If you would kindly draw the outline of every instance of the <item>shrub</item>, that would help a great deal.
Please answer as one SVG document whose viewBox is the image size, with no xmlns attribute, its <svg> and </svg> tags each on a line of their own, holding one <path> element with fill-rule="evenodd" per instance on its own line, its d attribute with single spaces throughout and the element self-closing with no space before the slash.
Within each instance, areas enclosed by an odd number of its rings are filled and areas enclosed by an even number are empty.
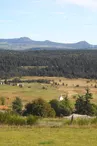
<svg viewBox="0 0 97 146">
<path fill-rule="evenodd" d="M 50 108 L 50 109 L 48 113 L 48 117 L 55 117 L 56 115 L 56 114 L 53 108 Z"/>
<path fill-rule="evenodd" d="M 91 120 L 91 124 L 97 124 L 97 117 L 92 119 Z"/>
<path fill-rule="evenodd" d="M 79 85 L 76 85 L 76 87 L 79 87 Z"/>
<path fill-rule="evenodd" d="M 63 101 L 59 101 L 55 99 L 50 101 L 51 107 L 55 110 L 56 116 L 69 116 L 72 112 L 72 108 L 69 100 L 66 96 Z"/>
<path fill-rule="evenodd" d="M 20 78 L 17 77 L 12 80 L 13 83 L 17 83 L 21 82 Z"/>
<path fill-rule="evenodd" d="M 15 112 L 20 114 L 22 110 L 23 105 L 21 99 L 19 97 L 15 97 L 17 98 L 12 102 L 12 110 Z"/>
<path fill-rule="evenodd" d="M 60 111 L 63 116 L 69 116 L 72 112 L 73 111 L 71 105 L 71 104 L 68 98 L 66 96 L 63 101 L 60 102 Z"/>
<path fill-rule="evenodd" d="M 39 99 L 33 100 L 32 103 L 28 103 L 25 107 L 25 114 L 28 115 L 33 115 L 43 117 L 50 117 L 54 116 L 54 111 L 51 107 L 49 103 L 48 103 L 44 100 L 40 98 Z"/>
<path fill-rule="evenodd" d="M 5 105 L 5 97 L 0 97 L 0 103 L 1 105 Z"/>
<path fill-rule="evenodd" d="M 91 104 L 91 111 L 90 115 L 93 116 L 97 116 L 97 105 L 93 104 Z"/>
<path fill-rule="evenodd" d="M 97 115 L 97 106 L 95 104 L 91 104 L 90 100 L 92 99 L 92 95 L 89 91 L 89 89 L 86 89 L 86 94 L 85 95 L 81 95 L 80 97 L 80 94 L 76 101 L 75 105 L 76 111 L 76 113 L 80 114 L 94 116 L 92 115 Z"/>
<path fill-rule="evenodd" d="M 38 118 L 33 116 L 23 117 L 19 115 L 13 114 L 7 112 L 5 113 L 0 113 L 0 124 L 4 124 L 13 125 L 20 125 L 18 126 L 27 125 L 32 125 L 36 123 L 38 119 Z"/>
<path fill-rule="evenodd" d="M 56 116 L 60 116 L 60 104 L 58 100 L 54 99 L 50 101 L 50 104 L 51 106 L 54 110 L 56 114 Z"/>
<path fill-rule="evenodd" d="M 9 119 L 9 114 L 8 113 L 4 113 L 0 112 L 0 124 L 6 124 L 8 119 Z"/>
<path fill-rule="evenodd" d="M 7 124 L 12 125 L 18 125 L 23 126 L 21 125 L 26 125 L 26 119 L 24 117 L 15 115 L 10 115 L 8 120 L 7 123 Z"/>
<path fill-rule="evenodd" d="M 27 117 L 27 123 L 28 125 L 32 125 L 36 123 L 38 119 L 37 117 L 30 115 L 28 116 Z"/>
</svg>

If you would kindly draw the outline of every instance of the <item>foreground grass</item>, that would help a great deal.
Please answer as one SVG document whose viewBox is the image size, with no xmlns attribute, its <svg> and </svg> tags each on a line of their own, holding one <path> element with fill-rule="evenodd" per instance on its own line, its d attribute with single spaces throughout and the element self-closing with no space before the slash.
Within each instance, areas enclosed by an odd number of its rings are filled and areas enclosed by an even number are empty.
<svg viewBox="0 0 97 146">
<path fill-rule="evenodd" d="M 0 130 L 0 146 L 45 146 L 51 145 L 50 146 L 85 146 L 97 146 L 97 129 L 90 127 L 92 128 L 75 128 L 71 127 L 57 128 L 47 128 L 29 127 L 30 128 L 22 127 L 1 127 Z"/>
</svg>

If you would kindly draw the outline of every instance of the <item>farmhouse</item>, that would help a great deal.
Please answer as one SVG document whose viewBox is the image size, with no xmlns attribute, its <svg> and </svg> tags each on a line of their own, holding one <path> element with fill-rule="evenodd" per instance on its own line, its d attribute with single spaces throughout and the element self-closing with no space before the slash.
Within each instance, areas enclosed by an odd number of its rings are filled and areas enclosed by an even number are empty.
<svg viewBox="0 0 97 146">
<path fill-rule="evenodd" d="M 63 101 L 64 99 L 62 95 L 59 97 L 59 101 Z"/>
</svg>

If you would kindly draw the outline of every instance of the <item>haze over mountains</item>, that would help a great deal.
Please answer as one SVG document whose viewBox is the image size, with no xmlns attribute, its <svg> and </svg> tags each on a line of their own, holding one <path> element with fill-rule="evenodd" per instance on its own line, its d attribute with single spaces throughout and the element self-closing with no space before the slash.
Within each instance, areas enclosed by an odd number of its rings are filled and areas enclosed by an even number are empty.
<svg viewBox="0 0 97 146">
<path fill-rule="evenodd" d="M 86 42 L 87 41 L 82 41 L 75 43 L 62 43 L 52 42 L 48 40 L 44 41 L 36 41 L 29 39 L 31 38 L 25 37 L 21 37 L 21 38 L 5 39 L 0 39 L 0 49 L 15 50 L 24 50 L 28 49 L 33 50 L 49 50 L 64 49 L 97 49 L 97 45 L 93 45 Z"/>
</svg>

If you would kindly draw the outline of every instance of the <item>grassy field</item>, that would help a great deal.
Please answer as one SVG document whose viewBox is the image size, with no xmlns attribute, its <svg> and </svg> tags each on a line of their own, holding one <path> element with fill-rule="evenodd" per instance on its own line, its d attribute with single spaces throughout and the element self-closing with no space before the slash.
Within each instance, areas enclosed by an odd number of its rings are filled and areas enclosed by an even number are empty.
<svg viewBox="0 0 97 146">
<path fill-rule="evenodd" d="M 22 102 L 27 102 L 31 101 L 36 98 L 42 98 L 46 100 L 49 100 L 54 98 L 58 98 L 61 93 L 62 92 L 58 90 L 54 87 L 51 87 L 51 85 L 43 84 L 35 83 L 31 83 L 33 84 L 24 84 L 26 85 L 22 88 L 21 88 L 17 86 L 4 85 L 0 85 L 0 97 L 6 97 L 6 103 L 9 104 L 13 101 L 15 97 L 22 97 L 20 98 L 24 101 Z M 47 87 L 47 90 L 42 88 L 45 87 L 43 86 Z M 30 89 L 29 87 L 30 85 Z"/>
<path fill-rule="evenodd" d="M 28 80 L 35 79 L 45 79 L 52 80 L 58 84 L 57 86 L 53 86 L 55 88 L 56 96 L 54 97 L 53 95 L 53 98 L 57 98 L 59 97 L 59 94 L 65 95 L 63 94 L 68 94 L 68 96 L 72 101 L 73 99 L 73 97 L 79 94 L 83 94 L 87 91 L 84 90 L 88 87 L 89 87 L 90 91 L 93 95 L 93 102 L 95 102 L 96 104 L 97 100 L 97 80 L 89 79 L 80 79 L 82 78 L 75 79 L 71 79 L 60 77 L 31 77 L 27 76 L 29 77 L 22 77 L 23 80 L 30 79 Z M 51 85 L 49 89 L 53 87 L 52 86 Z M 63 85 L 64 83 L 64 87 Z"/>
<path fill-rule="evenodd" d="M 22 127 L 1 127 L 0 130 L 0 146 L 76 146 L 97 146 L 97 129 L 91 128 L 70 128 L 66 127 L 62 128 L 50 128 L 28 127 L 30 128 Z"/>
<path fill-rule="evenodd" d="M 7 104 L 10 104 L 16 96 L 18 96 L 22 98 L 23 102 L 27 102 L 31 101 L 36 98 L 42 98 L 46 100 L 49 100 L 54 98 L 58 99 L 58 97 L 62 94 L 68 94 L 69 98 L 72 100 L 73 100 L 73 96 L 80 94 L 83 94 L 85 92 L 85 88 L 88 86 L 93 94 L 94 99 L 92 100 L 95 102 L 97 102 L 97 88 L 95 88 L 95 85 L 97 85 L 97 81 L 96 80 L 80 79 L 68 79 L 64 78 L 50 77 L 23 77 L 20 79 L 25 80 L 30 79 L 28 80 L 35 79 L 45 79 L 52 80 L 58 84 L 57 86 L 50 84 L 31 83 L 30 84 L 26 83 L 25 83 L 23 88 L 18 87 L 18 86 L 0 85 L 0 97 L 2 96 L 6 97 L 7 101 L 6 100 Z M 46 87 L 46 90 L 42 88 L 45 87 Z M 64 82 L 64 87 L 63 85 Z M 30 89 L 29 87 L 30 85 Z M 77 87 L 78 86 L 80 87 Z"/>
<path fill-rule="evenodd" d="M 40 121 L 39 125 L 31 127 L 27 127 L 25 126 L 21 127 L 9 126 L 0 126 L 0 146 L 76 146 L 97 146 L 97 125 L 89 125 L 89 124 L 84 126 L 68 125 L 64 125 L 64 120 L 59 118 L 57 119 L 46 119 L 40 120 Z M 26 103 L 36 98 L 40 97 L 48 101 L 54 98 L 59 99 L 57 98 L 61 95 L 68 94 L 69 98 L 73 101 L 74 101 L 74 96 L 78 94 L 82 94 L 85 93 L 85 88 L 89 87 L 91 92 L 92 94 L 93 92 L 93 98 L 94 96 L 93 102 L 97 103 L 97 88 L 94 86 L 97 85 L 97 81 L 96 80 L 82 79 L 71 79 L 52 77 L 22 77 L 21 80 L 44 79 L 53 80 L 53 82 L 55 82 L 59 85 L 50 84 L 33 83 L 27 84 L 29 83 L 24 83 L 24 87 L 21 88 L 17 86 L 7 85 L 0 85 L 0 97 L 6 97 L 6 104 L 9 105 L 13 100 L 16 96 L 17 96 L 21 97 L 24 103 Z M 46 86 L 46 89 L 42 88 Z"/>
<path fill-rule="evenodd" d="M 21 97 L 23 102 L 26 103 L 33 100 L 33 99 L 38 98 L 42 98 L 48 101 L 52 99 L 58 99 L 60 95 L 68 94 L 68 97 L 72 100 L 70 101 L 74 101 L 74 97 L 79 94 L 84 94 L 85 92 L 85 88 L 89 87 L 90 88 L 90 92 L 93 93 L 93 102 L 97 103 L 97 80 L 81 79 L 68 79 L 60 77 L 22 77 L 21 80 L 30 80 L 34 79 L 35 80 L 42 79 L 51 80 L 56 83 L 59 85 L 57 85 L 51 84 L 33 83 L 24 83 L 24 87 L 23 88 L 17 87 L 19 86 L 5 85 L 0 85 L 0 97 L 2 97 L 2 96 L 6 98 L 6 104 L 8 105 L 13 101 L 16 96 Z M 43 87 L 46 87 L 46 89 L 43 89 Z"/>
</svg>

